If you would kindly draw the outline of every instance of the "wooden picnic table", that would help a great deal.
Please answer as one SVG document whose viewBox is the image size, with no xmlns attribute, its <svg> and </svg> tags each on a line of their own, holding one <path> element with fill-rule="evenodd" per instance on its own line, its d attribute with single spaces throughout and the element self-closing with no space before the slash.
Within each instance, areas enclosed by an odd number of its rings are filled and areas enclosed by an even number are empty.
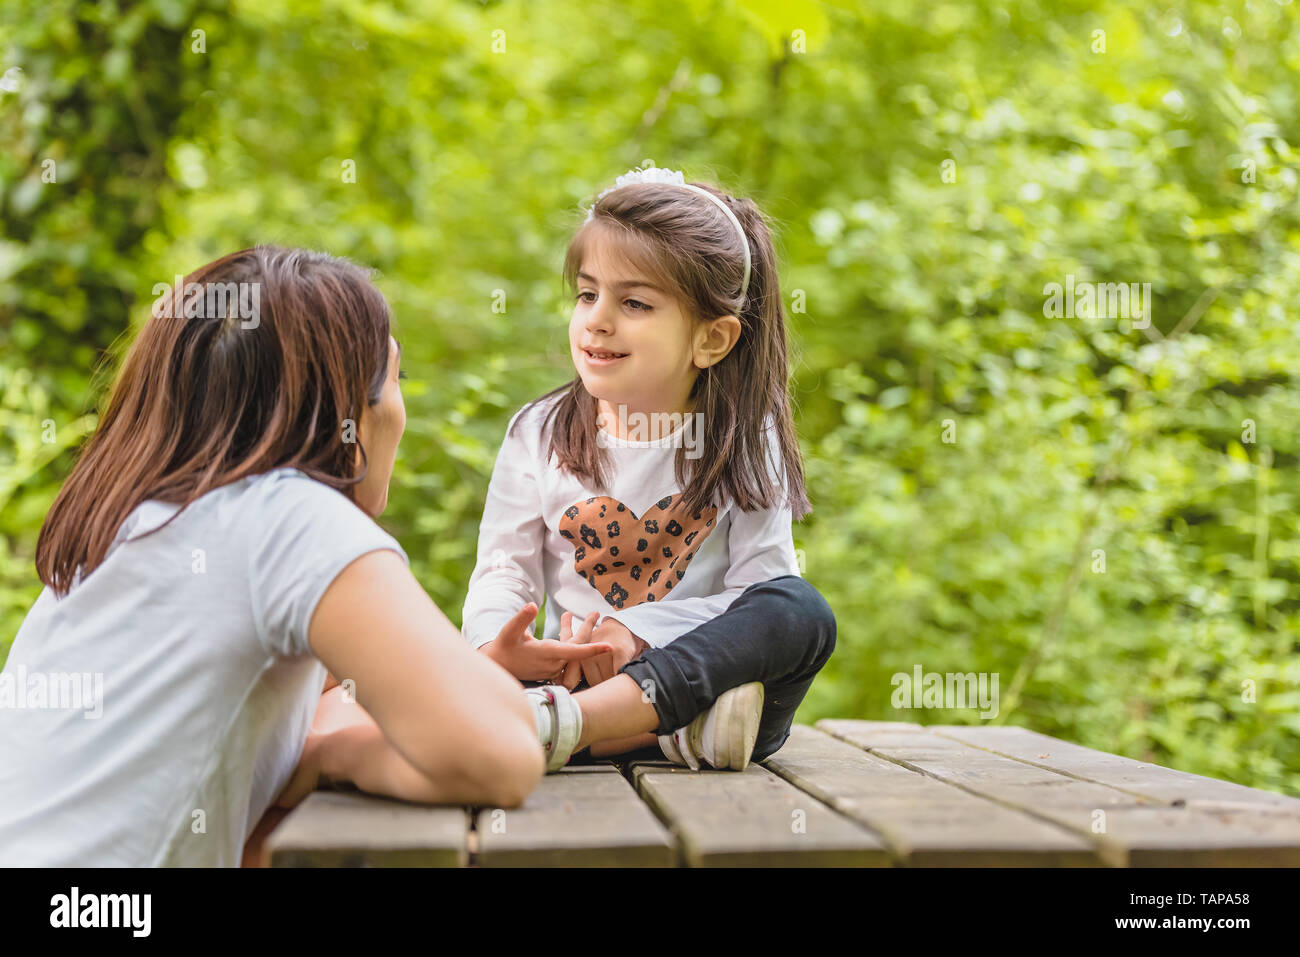
<svg viewBox="0 0 1300 957">
<path fill-rule="evenodd" d="M 1092 750 L 1018 727 L 934 725 L 855 720 L 822 720 L 813 727 L 798 724 L 780 752 L 742 772 L 680 769 L 665 761 L 607 762 L 568 768 L 545 777 L 519 809 L 430 807 L 340 790 L 314 792 L 288 816 L 266 841 L 271 866 L 1114 866 L 1300 866 L 1300 799 Z"/>
</svg>

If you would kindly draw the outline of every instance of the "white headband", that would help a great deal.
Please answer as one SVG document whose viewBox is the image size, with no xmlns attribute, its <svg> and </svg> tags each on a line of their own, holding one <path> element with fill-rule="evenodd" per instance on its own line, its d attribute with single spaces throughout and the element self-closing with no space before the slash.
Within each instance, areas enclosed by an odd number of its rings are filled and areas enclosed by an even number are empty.
<svg viewBox="0 0 1300 957">
<path fill-rule="evenodd" d="M 645 169 L 636 168 L 617 177 L 614 185 L 598 194 L 597 202 L 607 194 L 618 188 L 632 184 L 655 183 L 679 186 L 700 194 L 717 206 L 729 220 L 739 234 L 744 252 L 744 268 L 740 294 L 743 298 L 747 292 L 751 268 L 751 255 L 749 243 L 745 232 L 738 219 L 725 203 L 712 193 L 699 187 L 686 183 L 682 172 L 651 166 Z M 586 221 L 591 222 L 594 206 L 588 209 Z"/>
</svg>

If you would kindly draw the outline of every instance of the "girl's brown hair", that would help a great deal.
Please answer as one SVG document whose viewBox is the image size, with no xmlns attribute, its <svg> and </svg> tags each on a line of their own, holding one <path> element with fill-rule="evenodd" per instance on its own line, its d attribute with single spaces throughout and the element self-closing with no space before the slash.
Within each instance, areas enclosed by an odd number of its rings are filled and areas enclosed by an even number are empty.
<svg viewBox="0 0 1300 957">
<path fill-rule="evenodd" d="M 228 255 L 197 270 L 160 298 L 124 360 L 103 417 L 52 505 L 37 542 L 36 565 L 42 582 L 64 595 L 79 574 L 87 576 L 102 563 L 125 518 L 148 498 L 186 506 L 214 488 L 281 467 L 292 467 L 352 497 L 352 486 L 364 478 L 368 463 L 354 428 L 363 407 L 378 401 L 388 369 L 390 311 L 363 268 L 327 254 L 261 245 Z M 185 295 L 198 287 L 204 295 Z"/>
<path fill-rule="evenodd" d="M 742 239 L 724 213 L 707 198 L 669 184 L 644 183 L 624 186 L 608 192 L 593 205 L 591 218 L 576 232 L 565 257 L 564 278 L 570 290 L 577 287 L 577 274 L 594 242 L 613 240 L 628 257 L 674 291 L 687 310 L 701 321 L 734 314 L 741 323 L 740 338 L 721 361 L 699 372 L 690 396 L 696 410 L 703 413 L 703 453 L 688 471 L 685 448 L 677 448 L 675 478 L 683 490 L 683 506 L 693 512 L 713 503 L 719 491 L 746 512 L 778 504 L 768 465 L 769 447 L 764 428 L 769 417 L 774 421 L 777 447 L 784 467 L 784 500 L 797 520 L 811 511 L 789 395 L 786 323 L 771 235 L 762 213 L 751 200 L 731 196 L 707 183 L 693 183 L 720 198 L 741 223 L 751 252 L 751 272 L 746 293 L 741 296 L 744 262 Z M 549 449 L 563 467 L 600 488 L 607 486 L 608 464 L 595 436 L 598 406 L 578 375 L 572 381 L 533 401 L 530 407 L 563 392 L 548 414 L 544 428 L 550 431 Z"/>
</svg>

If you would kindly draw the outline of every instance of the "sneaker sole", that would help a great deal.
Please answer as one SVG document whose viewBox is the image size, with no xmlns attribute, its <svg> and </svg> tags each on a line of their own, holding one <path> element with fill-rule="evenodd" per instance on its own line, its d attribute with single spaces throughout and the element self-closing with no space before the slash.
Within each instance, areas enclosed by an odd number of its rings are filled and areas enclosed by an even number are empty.
<svg viewBox="0 0 1300 957">
<path fill-rule="evenodd" d="M 700 770 L 699 763 L 689 751 L 689 747 L 685 741 L 687 729 L 683 728 L 667 735 L 659 735 L 658 740 L 661 751 L 667 760 L 676 765 L 687 767 L 696 771 Z"/>
<path fill-rule="evenodd" d="M 751 682 L 729 690 L 719 697 L 697 728 L 690 729 L 698 735 L 691 740 L 697 750 L 713 768 L 744 771 L 750 762 L 757 736 L 764 700 L 764 688 L 760 682 Z"/>
</svg>

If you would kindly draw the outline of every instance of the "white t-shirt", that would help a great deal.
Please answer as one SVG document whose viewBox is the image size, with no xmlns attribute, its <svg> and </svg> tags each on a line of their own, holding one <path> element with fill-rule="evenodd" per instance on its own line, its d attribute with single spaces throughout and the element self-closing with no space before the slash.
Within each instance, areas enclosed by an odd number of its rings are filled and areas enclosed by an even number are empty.
<svg viewBox="0 0 1300 957">
<path fill-rule="evenodd" d="M 608 492 L 595 491 L 559 465 L 542 439 L 542 423 L 559 396 L 515 412 L 496 461 L 481 522 L 476 563 L 463 609 L 462 635 L 476 648 L 496 638 L 503 625 L 528 602 L 547 603 L 544 638 L 557 638 L 563 611 L 570 611 L 580 620 L 593 610 L 616 620 L 653 647 L 661 647 L 721 614 L 749 585 L 786 575 L 800 575 L 792 538 L 792 512 L 779 493 L 772 508 L 745 512 L 729 501 L 689 515 L 680 505 L 681 491 L 673 471 L 678 445 L 692 446 L 689 419 L 671 434 L 644 440 L 628 440 L 600 431 L 612 466 Z M 771 484 L 784 492 L 784 475 L 774 429 L 769 420 L 767 462 Z"/>
<path fill-rule="evenodd" d="M 129 542 L 124 541 L 161 525 L 178 506 L 148 500 L 129 514 L 104 562 L 60 600 L 48 587 L 40 594 L 16 636 L 0 680 L 0 866 L 239 866 L 244 842 L 297 765 L 326 678 L 325 668 L 311 655 L 307 629 L 316 604 L 335 577 L 359 555 L 390 548 L 407 560 L 398 543 L 343 494 L 293 469 L 280 469 L 217 488 L 194 502 L 164 530 Z"/>
</svg>

